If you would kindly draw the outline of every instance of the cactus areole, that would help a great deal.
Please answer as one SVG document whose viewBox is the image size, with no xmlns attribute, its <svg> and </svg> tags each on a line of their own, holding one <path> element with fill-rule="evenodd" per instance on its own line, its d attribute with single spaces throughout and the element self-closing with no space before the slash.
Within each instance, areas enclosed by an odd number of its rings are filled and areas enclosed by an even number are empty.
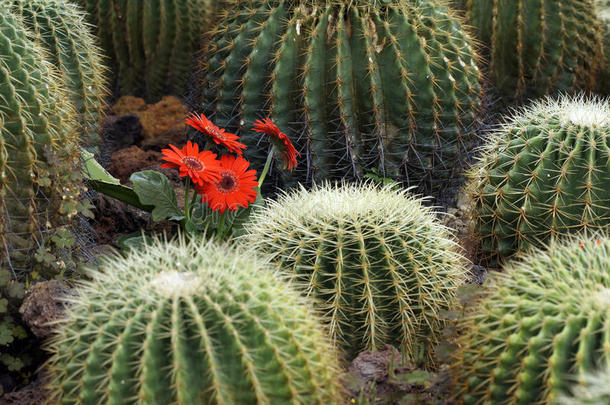
<svg viewBox="0 0 610 405">
<path fill-rule="evenodd" d="M 264 163 L 268 144 L 259 134 L 248 131 L 255 120 L 269 116 L 290 138 L 302 155 L 302 169 L 284 177 L 285 183 L 343 177 L 357 177 L 374 168 L 389 176 L 395 176 L 429 190 L 438 190 L 456 178 L 470 151 L 474 138 L 472 129 L 480 104 L 480 75 L 471 39 L 462 28 L 460 19 L 441 0 L 363 1 L 267 1 L 251 0 L 225 7 L 205 49 L 204 112 L 221 126 L 239 134 L 248 147 L 246 156 L 250 161 Z"/>
</svg>

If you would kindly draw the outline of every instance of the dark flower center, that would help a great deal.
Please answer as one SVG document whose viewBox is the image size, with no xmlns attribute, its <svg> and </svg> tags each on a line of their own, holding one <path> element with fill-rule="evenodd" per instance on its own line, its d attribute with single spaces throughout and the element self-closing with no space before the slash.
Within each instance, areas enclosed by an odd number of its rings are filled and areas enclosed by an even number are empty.
<svg viewBox="0 0 610 405">
<path fill-rule="evenodd" d="M 203 163 L 198 159 L 194 157 L 190 157 L 189 156 L 182 158 L 182 164 L 188 168 L 188 169 L 196 171 L 202 171 L 205 167 Z"/>
<path fill-rule="evenodd" d="M 223 193 L 231 193 L 237 189 L 238 181 L 232 172 L 223 172 L 221 175 L 221 180 L 216 183 L 218 190 Z"/>
<path fill-rule="evenodd" d="M 211 135 L 220 139 L 224 141 L 226 139 L 223 133 L 216 127 L 207 126 L 205 129 Z"/>
</svg>

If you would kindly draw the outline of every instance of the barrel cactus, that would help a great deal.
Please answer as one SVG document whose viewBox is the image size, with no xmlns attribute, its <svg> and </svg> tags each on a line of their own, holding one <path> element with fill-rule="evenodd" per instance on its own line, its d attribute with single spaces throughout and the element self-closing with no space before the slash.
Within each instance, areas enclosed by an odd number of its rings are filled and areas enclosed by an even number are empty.
<svg viewBox="0 0 610 405">
<path fill-rule="evenodd" d="M 468 188 L 472 197 L 475 235 L 481 242 L 481 251 L 487 261 L 496 263 L 520 251 L 535 245 L 540 245 L 553 236 L 558 236 L 584 229 L 602 229 L 610 226 L 610 101 L 581 96 L 576 98 L 547 99 L 537 102 L 517 113 L 492 136 L 483 150 L 481 158 L 469 174 L 470 182 Z"/>
<path fill-rule="evenodd" d="M 424 352 L 429 366 L 433 358 L 431 349 L 438 343 L 446 311 L 453 309 L 451 302 L 464 277 L 464 268 L 461 257 L 446 228 L 439 223 L 431 209 L 422 205 L 421 200 L 411 195 L 407 191 L 366 185 L 318 186 L 311 191 L 301 190 L 284 195 L 253 216 L 252 222 L 246 226 L 247 234 L 243 238 L 245 244 L 268 255 L 279 268 L 303 286 L 303 291 L 315 298 L 319 309 L 325 314 L 332 338 L 351 357 L 363 349 L 376 350 L 389 343 L 401 347 L 409 354 Z"/>
<path fill-rule="evenodd" d="M 171 93 L 182 95 L 186 89 L 186 85 L 193 72 L 197 52 L 200 50 L 202 37 L 209 24 L 215 5 L 215 0 L 191 0 L 187 1 L 161 0 L 144 1 L 140 0 L 77 0 L 88 12 L 89 20 L 95 27 L 102 47 L 109 56 L 117 74 L 116 79 L 120 94 L 144 96 L 151 102 L 157 101 L 163 96 Z"/>
<path fill-rule="evenodd" d="M 570 394 L 563 395 L 556 401 L 557 405 L 605 405 L 610 404 L 610 369 L 588 374 L 583 377 L 581 384 L 573 386 Z"/>
<path fill-rule="evenodd" d="M 453 364 L 458 396 L 463 404 L 550 404 L 560 396 L 567 393 L 574 381 L 574 372 L 577 381 L 586 375 L 599 369 L 606 370 L 610 367 L 610 238 L 598 236 L 584 236 L 553 243 L 547 251 L 536 251 L 506 267 L 504 272 L 495 274 L 488 284 L 484 296 L 470 311 L 461 325 L 463 329 Z"/>
<path fill-rule="evenodd" d="M 111 258 L 101 265 L 101 269 L 91 273 L 92 279 L 78 287 L 79 296 L 73 299 L 64 324 L 50 346 L 53 354 L 48 366 L 54 380 L 50 385 L 59 404 L 187 404 L 191 405 L 218 404 L 333 404 L 341 401 L 336 354 L 316 315 L 307 303 L 284 278 L 275 273 L 264 259 L 257 259 L 255 254 L 211 243 L 177 241 L 168 243 L 155 242 L 124 257 Z"/>
<path fill-rule="evenodd" d="M 217 124 L 239 134 L 247 146 L 246 157 L 262 167 L 267 154 L 268 142 L 249 130 L 256 119 L 269 116 L 291 139 L 303 156 L 302 169 L 285 175 L 286 184 L 318 178 L 360 177 L 373 168 L 388 176 L 399 176 L 430 191 L 438 190 L 456 178 L 475 139 L 472 129 L 480 107 L 480 74 L 471 38 L 462 28 L 461 19 L 441 0 L 362 0 L 348 1 L 326 0 L 248 0 L 219 12 L 219 22 L 204 50 L 206 74 L 203 86 L 204 99 L 203 112 Z"/>
<path fill-rule="evenodd" d="M 592 12 L 595 0 L 566 0 L 556 1 L 534 0 L 453 0 L 465 8 L 470 24 L 474 26 L 478 39 L 489 47 L 490 67 L 490 77 L 499 91 L 504 95 L 518 97 L 542 96 L 551 92 L 565 92 L 577 88 L 594 88 L 596 75 L 602 61 L 601 42 L 601 25 Z"/>
<path fill-rule="evenodd" d="M 85 21 L 83 11 L 75 5 L 65 0 L 12 0 L 13 11 L 21 16 L 27 28 L 34 32 L 37 41 L 44 45 L 47 58 L 60 70 L 62 78 L 70 92 L 72 101 L 77 113 L 76 117 L 81 125 L 83 134 L 82 139 L 84 144 L 91 146 L 97 145 L 100 140 L 99 136 L 100 124 L 105 106 L 105 100 L 107 93 L 106 69 L 102 60 L 101 50 L 97 48 L 95 39 L 91 33 Z"/>
</svg>

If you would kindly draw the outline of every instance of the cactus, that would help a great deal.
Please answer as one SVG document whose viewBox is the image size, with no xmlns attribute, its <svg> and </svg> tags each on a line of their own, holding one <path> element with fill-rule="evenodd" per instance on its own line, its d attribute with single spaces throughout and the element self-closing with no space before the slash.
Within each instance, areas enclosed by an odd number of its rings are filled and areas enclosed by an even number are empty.
<svg viewBox="0 0 610 405">
<path fill-rule="evenodd" d="M 123 257 L 110 258 L 78 288 L 79 296 L 73 299 L 64 324 L 50 346 L 53 356 L 48 364 L 53 381 L 50 385 L 58 404 L 134 404 L 138 403 L 203 405 L 208 404 L 334 404 L 341 401 L 336 353 L 323 331 L 319 318 L 290 284 L 272 270 L 267 262 L 256 258 L 256 254 L 208 242 L 163 242 L 156 241 Z"/>
<path fill-rule="evenodd" d="M 157 102 L 163 95 L 172 94 L 183 95 L 195 64 L 196 54 L 201 49 L 201 39 L 210 21 L 215 5 L 215 0 L 153 0 L 145 2 L 141 0 L 78 0 L 88 13 L 89 21 L 95 26 L 102 47 L 110 57 L 117 73 L 116 81 L 121 95 L 136 95 L 145 97 L 150 102 Z"/>
<path fill-rule="evenodd" d="M 469 311 L 461 325 L 463 331 L 458 341 L 459 349 L 452 364 L 457 395 L 463 404 L 550 404 L 569 390 L 574 378 L 574 372 L 581 381 L 585 374 L 601 369 L 610 371 L 610 238 L 598 236 L 580 237 L 552 243 L 548 250 L 531 253 L 519 261 L 514 261 L 501 273 L 495 273 L 487 286 L 484 296 Z"/>
<path fill-rule="evenodd" d="M 584 229 L 595 229 L 606 228 L 610 225 L 610 101 L 581 96 L 575 98 L 563 97 L 556 100 L 548 99 L 537 102 L 517 113 L 492 136 L 483 150 L 480 160 L 469 173 L 470 181 L 468 188 L 472 199 L 475 236 L 481 241 L 481 250 L 485 260 L 491 263 L 498 263 L 516 253 L 532 246 L 541 245 L 552 236 L 558 236 Z"/>
<path fill-rule="evenodd" d="M 588 374 L 584 376 L 582 384 L 574 386 L 570 395 L 565 395 L 559 398 L 556 405 L 605 405 L 610 404 L 610 370 Z"/>
<path fill-rule="evenodd" d="M 93 146 L 100 143 L 99 131 L 107 94 L 106 81 L 106 69 L 103 64 L 101 52 L 95 44 L 95 40 L 84 20 L 84 13 L 76 6 L 64 0 L 12 0 L 13 6 L 12 10 L 17 14 L 21 15 L 27 28 L 34 32 L 37 40 L 44 45 L 46 55 L 53 64 L 59 68 L 62 74 L 62 78 L 70 91 L 70 95 L 78 113 L 77 117 L 82 127 L 84 145 Z"/>
<path fill-rule="evenodd" d="M 385 344 L 400 346 L 410 354 L 424 352 L 429 365 L 433 365 L 432 347 L 437 344 L 444 324 L 443 312 L 452 308 L 451 301 L 464 276 L 464 266 L 447 229 L 437 221 L 433 211 L 406 191 L 394 189 L 388 186 L 379 189 L 370 183 L 365 185 L 317 186 L 310 192 L 303 189 L 284 195 L 259 212 L 254 213 L 252 221 L 246 226 L 247 234 L 243 238 L 244 244 L 268 255 L 276 265 L 302 285 L 307 294 L 316 298 L 318 307 L 325 315 L 334 342 L 343 348 L 349 358 L 364 349 L 371 350 L 383 348 Z"/>
<path fill-rule="evenodd" d="M 541 96 L 553 92 L 567 92 L 576 88 L 589 89 L 594 88 L 597 71 L 602 62 L 601 41 L 601 25 L 592 12 L 595 0 L 567 0 L 555 1 L 533 0 L 453 0 L 459 5 L 465 8 L 470 24 L 474 26 L 478 39 L 489 47 L 490 69 L 490 77 L 498 90 L 504 95 L 520 98 Z"/>
<path fill-rule="evenodd" d="M 610 95 L 610 0 L 597 0 L 597 15 L 603 23 L 604 64 L 602 69 L 599 87 L 600 92 L 605 95 Z"/>
<path fill-rule="evenodd" d="M 462 30 L 461 21 L 441 0 L 338 1 L 334 0 L 248 0 L 219 12 L 219 22 L 204 50 L 206 71 L 203 112 L 218 125 L 240 134 L 242 141 L 248 145 L 247 159 L 263 167 L 269 143 L 249 130 L 256 119 L 269 116 L 291 139 L 303 156 L 302 170 L 286 174 L 284 181 L 287 185 L 318 179 L 350 177 L 359 178 L 369 170 L 376 168 L 385 176 L 397 176 L 430 191 L 438 190 L 456 178 L 467 157 L 475 138 L 472 129 L 480 107 L 480 74 L 471 38 Z"/>
</svg>

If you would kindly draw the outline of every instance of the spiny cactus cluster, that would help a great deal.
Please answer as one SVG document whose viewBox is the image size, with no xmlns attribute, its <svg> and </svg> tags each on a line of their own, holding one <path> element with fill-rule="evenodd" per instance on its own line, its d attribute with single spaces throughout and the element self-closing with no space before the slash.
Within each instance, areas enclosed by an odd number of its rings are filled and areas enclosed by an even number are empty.
<svg viewBox="0 0 610 405">
<path fill-rule="evenodd" d="M 496 273 L 489 282 L 486 294 L 462 323 L 463 331 L 453 366 L 458 394 L 463 404 L 545 403 L 549 404 L 569 390 L 573 380 L 573 372 L 580 378 L 599 369 L 607 370 L 610 360 L 610 238 L 598 236 L 582 237 L 551 245 L 548 251 L 538 251 L 508 265 L 502 273 Z"/>
<path fill-rule="evenodd" d="M 54 354 L 48 368 L 55 379 L 51 386 L 59 404 L 133 404 L 140 403 L 201 405 L 206 404 L 333 404 L 341 401 L 335 351 L 323 333 L 318 317 L 309 307 L 309 303 L 263 261 L 250 253 L 211 243 L 179 242 L 156 242 L 123 258 L 117 257 L 108 260 L 78 289 L 79 295 L 72 300 L 66 320 L 50 347 Z"/>
<path fill-rule="evenodd" d="M 605 405 L 610 404 L 610 369 L 605 369 L 607 370 L 588 374 L 583 377 L 581 383 L 572 387 L 570 395 L 565 395 L 559 398 L 556 405 Z"/>
<path fill-rule="evenodd" d="M 503 95 L 519 97 L 541 96 L 551 92 L 570 91 L 576 88 L 594 89 L 597 71 L 602 63 L 601 40 L 601 27 L 593 12 L 594 0 L 568 0 L 554 1 L 532 0 L 453 0 L 464 6 L 470 23 L 474 27 L 478 37 L 490 50 L 490 76 L 495 85 Z"/>
<path fill-rule="evenodd" d="M 45 55 L 51 63 L 59 68 L 63 80 L 69 91 L 69 95 L 77 111 L 76 120 L 81 124 L 83 133 L 82 139 L 86 145 L 95 146 L 100 142 L 99 131 L 107 94 L 106 81 L 106 70 L 102 60 L 101 51 L 97 48 L 95 40 L 84 20 L 84 12 L 75 5 L 65 0 L 12 0 L 12 11 L 21 16 L 26 27 L 34 33 L 37 41 L 43 45 L 46 51 Z"/>
<path fill-rule="evenodd" d="M 482 253 L 489 262 L 497 262 L 531 246 L 539 246 L 551 237 L 572 233 L 584 229 L 604 229 L 610 225 L 610 100 L 580 97 L 574 98 L 563 97 L 557 100 L 548 99 L 537 102 L 517 113 L 493 135 L 484 149 L 479 163 L 471 171 L 469 189 L 473 202 L 473 216 L 476 236 L 480 240 Z"/>
<path fill-rule="evenodd" d="M 264 165 L 268 145 L 259 135 L 248 131 L 256 119 L 269 116 L 288 134 L 302 154 L 306 173 L 297 171 L 285 178 L 286 184 L 317 179 L 357 177 L 374 168 L 388 176 L 400 176 L 411 184 L 437 191 L 454 180 L 465 162 L 475 138 L 472 131 L 480 106 L 480 74 L 471 38 L 462 28 L 461 21 L 443 1 L 393 0 L 384 1 L 270 0 L 248 0 L 227 6 L 219 14 L 219 21 L 205 50 L 204 112 L 218 124 L 240 134 L 242 141 L 248 145 L 246 156 L 256 164 Z"/>
<path fill-rule="evenodd" d="M 423 347 L 428 361 L 432 360 L 432 349 L 437 343 L 444 324 L 443 312 L 452 308 L 451 301 L 464 276 L 462 260 L 449 236 L 448 230 L 437 221 L 432 210 L 422 205 L 421 201 L 404 190 L 400 191 L 387 187 L 381 189 L 368 185 L 317 186 L 311 192 L 302 189 L 283 196 L 255 214 L 253 220 L 246 228 L 249 233 L 243 238 L 246 245 L 269 255 L 279 268 L 301 284 L 307 294 L 316 298 L 318 307 L 326 316 L 333 340 L 351 356 L 364 349 L 378 349 L 389 343 L 405 349 L 407 353 L 415 353 Z"/>
<path fill-rule="evenodd" d="M 168 94 L 182 94 L 195 66 L 195 58 L 201 47 L 201 39 L 208 25 L 215 7 L 215 0 L 156 0 L 152 1 L 132 0 L 111 1 L 107 0 L 78 0 L 88 13 L 89 20 L 96 28 L 101 45 L 111 59 L 120 93 L 124 95 L 142 95 L 152 102 Z"/>
</svg>

